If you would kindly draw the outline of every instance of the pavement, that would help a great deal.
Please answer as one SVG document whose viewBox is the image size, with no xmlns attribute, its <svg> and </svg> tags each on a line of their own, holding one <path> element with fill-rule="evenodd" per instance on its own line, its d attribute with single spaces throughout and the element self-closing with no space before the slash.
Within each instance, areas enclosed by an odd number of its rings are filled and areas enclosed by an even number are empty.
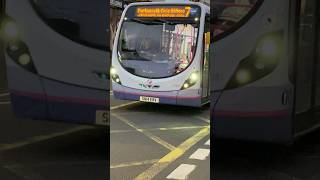
<svg viewBox="0 0 320 180">
<path fill-rule="evenodd" d="M 59 123 L 43 120 L 33 120 L 16 118 L 12 112 L 10 98 L 8 92 L 1 92 L 0 97 L 0 118 L 1 122 L 0 127 L 0 180 L 60 180 L 64 179 L 91 180 L 106 180 L 109 176 L 109 142 L 108 129 L 105 127 L 98 127 L 82 125 Z"/>
<path fill-rule="evenodd" d="M 111 179 L 127 180 L 169 179 L 210 180 L 210 132 L 209 107 L 208 105 L 202 108 L 196 108 L 155 104 L 139 102 L 125 101 L 115 99 L 111 94 L 110 148 Z"/>
</svg>

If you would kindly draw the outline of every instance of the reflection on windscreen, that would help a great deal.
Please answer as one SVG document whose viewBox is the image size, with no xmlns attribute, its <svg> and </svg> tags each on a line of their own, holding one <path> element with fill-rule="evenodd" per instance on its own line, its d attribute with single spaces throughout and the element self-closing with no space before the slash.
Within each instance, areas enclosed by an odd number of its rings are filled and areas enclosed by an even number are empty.
<svg viewBox="0 0 320 180">
<path fill-rule="evenodd" d="M 173 76 L 186 69 L 193 59 L 196 47 L 198 28 L 198 24 L 194 24 L 176 21 L 171 20 L 151 19 L 153 20 L 139 19 L 131 19 L 123 23 L 119 39 L 118 50 L 119 56 L 119 60 L 123 67 L 129 72 L 138 76 L 150 78 L 160 78 Z"/>
<path fill-rule="evenodd" d="M 214 36 L 216 36 L 228 31 L 229 30 L 242 20 L 255 6 L 259 0 L 215 0 L 212 2 L 214 11 L 217 15 L 213 22 L 214 24 L 213 29 L 214 27 Z"/>
</svg>

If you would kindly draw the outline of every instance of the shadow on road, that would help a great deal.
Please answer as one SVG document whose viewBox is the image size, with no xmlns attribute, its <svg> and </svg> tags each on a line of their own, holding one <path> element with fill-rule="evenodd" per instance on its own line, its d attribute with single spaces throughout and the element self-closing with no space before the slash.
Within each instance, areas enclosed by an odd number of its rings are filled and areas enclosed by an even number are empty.
<svg viewBox="0 0 320 180">
<path fill-rule="evenodd" d="M 258 143 L 229 140 L 215 140 L 213 144 L 214 172 L 214 178 L 219 179 L 237 180 L 244 179 L 249 180 L 254 179 L 265 180 L 263 179 L 280 180 L 292 179 L 297 180 L 311 180 L 320 179 L 320 131 L 315 132 L 296 140 L 294 144 L 289 146 L 263 143 Z"/>
<path fill-rule="evenodd" d="M 198 115 L 202 114 L 207 111 L 208 111 L 208 118 L 209 116 L 209 111 L 210 105 L 208 104 L 202 107 L 193 107 L 181 106 L 177 106 L 162 104 L 143 103 L 139 103 L 134 105 L 123 108 L 122 111 L 133 112 L 150 113 L 155 112 L 163 114 L 167 114 L 169 116 L 173 115 L 174 116 L 179 116 L 184 117 L 182 116 Z"/>
</svg>

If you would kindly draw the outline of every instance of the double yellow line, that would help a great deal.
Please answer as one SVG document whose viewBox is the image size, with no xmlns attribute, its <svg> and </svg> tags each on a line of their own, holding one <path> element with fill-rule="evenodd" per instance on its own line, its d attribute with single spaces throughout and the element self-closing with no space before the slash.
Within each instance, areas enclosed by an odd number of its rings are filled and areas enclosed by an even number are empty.
<svg viewBox="0 0 320 180">
<path fill-rule="evenodd" d="M 175 148 L 169 153 L 163 157 L 157 162 L 152 165 L 152 166 L 142 173 L 137 176 L 134 180 L 150 180 L 154 178 L 157 175 L 164 169 L 169 165 L 180 157 L 188 150 L 194 145 L 204 138 L 210 134 L 210 126 L 207 126 L 199 131 L 199 132 L 190 138 L 185 141 L 177 147 Z"/>
<path fill-rule="evenodd" d="M 125 163 L 113 166 L 110 168 L 115 168 L 140 165 L 152 164 L 152 166 L 133 179 L 135 180 L 151 180 L 156 176 L 169 165 L 180 157 L 193 146 L 204 138 L 210 134 L 210 125 L 205 126 L 197 133 L 182 143 L 177 147 L 175 147 L 167 142 L 149 132 L 150 129 L 141 129 L 136 125 L 125 118 L 115 113 L 111 113 L 111 115 L 123 122 L 137 131 L 143 133 L 143 134 L 157 143 L 170 150 L 171 151 L 159 160 L 149 160 L 141 162 L 137 162 Z M 207 123 L 211 122 L 205 118 L 201 117 L 194 117 L 201 120 Z"/>
</svg>

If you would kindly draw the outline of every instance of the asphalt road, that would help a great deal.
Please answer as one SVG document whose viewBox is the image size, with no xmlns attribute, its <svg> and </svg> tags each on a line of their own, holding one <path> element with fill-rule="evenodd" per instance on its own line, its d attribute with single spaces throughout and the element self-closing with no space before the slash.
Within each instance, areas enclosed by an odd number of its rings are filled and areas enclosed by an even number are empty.
<svg viewBox="0 0 320 180">
<path fill-rule="evenodd" d="M 201 158 L 209 148 L 208 119 L 208 107 L 200 109 L 141 103 L 133 103 L 126 101 L 121 101 L 113 99 L 112 104 L 110 137 L 111 141 L 111 180 L 123 180 L 151 176 L 155 179 L 166 179 L 188 175 L 189 180 L 206 180 L 210 178 L 209 160 L 210 156 L 201 161 Z M 1 90 L 0 95 L 0 180 L 61 180 L 66 179 L 89 180 L 103 180 L 108 179 L 108 158 L 109 150 L 107 129 L 103 127 L 98 127 L 59 123 L 37 120 L 20 119 L 15 117 L 11 110 L 10 99 L 7 92 Z M 316 131 L 298 140 L 291 146 L 224 140 L 215 140 L 213 147 L 213 167 L 214 171 L 211 175 L 212 179 L 221 180 L 320 180 L 320 131 Z"/>
<path fill-rule="evenodd" d="M 202 108 L 196 108 L 155 104 L 138 102 L 120 101 L 111 96 L 111 103 L 110 140 L 111 152 L 110 156 L 111 162 L 111 180 L 128 180 L 169 179 L 210 180 L 210 152 L 209 105 Z"/>
<path fill-rule="evenodd" d="M 62 180 L 66 179 L 89 180 L 104 180 L 108 179 L 108 174 L 109 166 L 108 162 L 109 156 L 108 135 L 108 131 L 106 127 L 98 127 L 60 123 L 37 120 L 20 119 L 15 117 L 11 109 L 10 99 L 5 91 L 0 92 L 0 180 Z"/>
</svg>

